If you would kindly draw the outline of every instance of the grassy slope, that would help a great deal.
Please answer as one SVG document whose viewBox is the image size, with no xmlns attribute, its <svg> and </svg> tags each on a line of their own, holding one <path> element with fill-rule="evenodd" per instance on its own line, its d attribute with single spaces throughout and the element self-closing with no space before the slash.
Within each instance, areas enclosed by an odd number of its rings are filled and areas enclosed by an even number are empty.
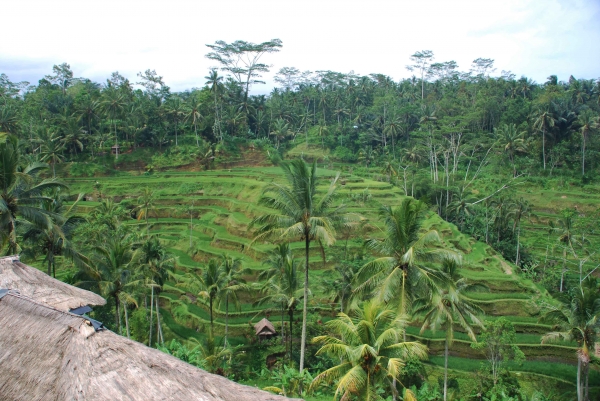
<svg viewBox="0 0 600 401">
<path fill-rule="evenodd" d="M 178 257 L 181 275 L 187 270 L 200 268 L 207 259 L 225 253 L 243 258 L 245 265 L 258 272 L 262 268 L 261 259 L 272 246 L 268 244 L 256 244 L 250 249 L 251 236 L 247 228 L 249 221 L 267 210 L 256 205 L 262 189 L 269 182 L 282 180 L 278 167 L 238 167 L 229 169 L 200 172 L 177 171 L 143 175 L 137 172 L 125 173 L 110 177 L 76 178 L 69 181 L 74 191 L 85 192 L 95 198 L 99 195 L 93 188 L 95 182 L 100 181 L 103 195 L 114 196 L 134 204 L 143 187 L 151 187 L 159 196 L 158 205 L 150 220 L 151 231 L 165 241 L 170 251 Z M 425 225 L 426 229 L 438 229 L 447 245 L 463 252 L 467 263 L 463 274 L 473 282 L 483 282 L 490 287 L 491 293 L 470 293 L 471 298 L 479 302 L 489 316 L 509 316 L 519 331 L 519 340 L 534 359 L 549 354 L 564 362 L 574 362 L 573 344 L 540 347 L 540 334 L 550 328 L 536 323 L 539 312 L 533 301 L 547 298 L 547 294 L 530 281 L 510 272 L 516 271 L 516 267 L 503 259 L 489 246 L 462 235 L 455 226 L 447 223 L 434 213 L 429 213 Z M 377 208 L 380 204 L 398 205 L 404 197 L 401 190 L 384 182 L 343 174 L 339 192 L 341 201 L 347 203 L 350 210 L 366 217 L 373 228 L 363 236 L 379 236 Z M 201 300 L 194 304 L 174 283 L 168 283 L 162 296 L 164 308 L 164 320 L 168 328 L 167 337 L 201 337 L 209 319 L 207 309 Z M 264 318 L 264 311 L 248 303 L 243 306 L 241 311 L 230 311 L 230 330 L 236 341 L 243 341 L 244 335 L 251 333 L 250 324 Z M 315 246 L 312 252 L 312 283 L 318 283 L 321 276 L 331 268 L 343 251 L 344 241 L 339 241 L 335 247 L 327 250 L 328 260 L 324 266 Z M 420 335 L 418 328 L 413 328 L 408 333 L 429 343 L 433 351 L 439 354 L 442 334 L 426 331 Z M 372 198 L 364 204 L 353 201 L 350 195 L 362 192 L 367 187 Z M 456 338 L 465 346 L 457 346 L 472 358 L 479 356 L 469 351 L 467 337 L 458 333 Z M 224 310 L 216 310 L 217 333 L 224 328 Z M 335 170 L 319 168 L 318 173 L 325 182 L 336 174 Z M 312 306 L 321 306 L 325 312 L 332 309 L 324 299 L 315 299 Z M 350 253 L 360 253 L 360 240 L 349 242 Z M 189 208 L 193 204 L 192 246 L 190 250 Z M 529 191 L 522 194 L 534 201 L 545 202 L 549 197 L 538 197 Z M 94 201 L 81 202 L 81 211 L 88 211 L 98 204 Z M 528 244 L 535 241 L 536 235 L 524 234 L 522 239 Z M 301 257 L 302 243 L 293 244 L 297 256 Z M 272 320 L 277 327 L 279 323 L 279 314 L 274 310 Z M 128 223 L 145 229 L 145 224 L 132 221 Z M 547 209 L 550 215 L 557 209 Z"/>
</svg>

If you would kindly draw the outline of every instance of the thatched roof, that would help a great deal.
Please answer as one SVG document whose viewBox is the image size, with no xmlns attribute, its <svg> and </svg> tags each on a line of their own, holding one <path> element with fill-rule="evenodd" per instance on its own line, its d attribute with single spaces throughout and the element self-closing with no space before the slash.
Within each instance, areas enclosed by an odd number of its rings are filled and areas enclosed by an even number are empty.
<svg viewBox="0 0 600 401">
<path fill-rule="evenodd" d="M 0 298 L 0 393 L 2 399 L 21 400 L 138 400 L 227 401 L 284 400 L 285 398 L 262 391 L 255 388 L 234 383 L 225 378 L 205 372 L 171 356 L 106 330 L 95 331 L 88 321 L 83 317 L 51 307 L 12 291 Z"/>
<path fill-rule="evenodd" d="M 102 305 L 106 304 L 105 299 L 100 296 L 89 291 L 77 288 L 62 282 L 51 277 L 37 269 L 26 265 L 20 262 L 18 256 L 10 256 L 8 257 L 0 257 L 0 289 L 11 289 L 18 290 L 21 294 L 58 309 L 66 311 L 86 305 Z"/>
<path fill-rule="evenodd" d="M 256 335 L 275 335 L 276 331 L 273 325 L 270 321 L 265 318 L 263 318 L 263 319 L 254 325 L 255 331 L 256 331 Z"/>
</svg>

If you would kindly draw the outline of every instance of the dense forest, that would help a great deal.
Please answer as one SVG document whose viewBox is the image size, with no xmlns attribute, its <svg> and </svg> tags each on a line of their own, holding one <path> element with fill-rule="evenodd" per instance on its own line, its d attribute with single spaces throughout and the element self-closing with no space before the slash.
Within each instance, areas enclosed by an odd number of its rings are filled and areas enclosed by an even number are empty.
<svg viewBox="0 0 600 401">
<path fill-rule="evenodd" d="M 244 381 L 265 384 L 273 391 L 318 399 L 558 399 L 546 394 L 522 391 L 507 367 L 530 356 L 514 345 L 527 337 L 497 311 L 495 319 L 483 319 L 482 299 L 497 289 L 486 278 L 472 279 L 497 252 L 505 272 L 527 282 L 541 307 L 534 319 L 548 326 L 542 342 L 562 340 L 571 345 L 578 400 L 590 399 L 589 382 L 593 380 L 600 299 L 596 277 L 599 211 L 596 197 L 600 144 L 600 80 L 571 78 L 565 83 L 550 75 L 542 84 L 506 71 L 497 74 L 491 59 L 477 58 L 465 73 L 454 61 L 437 62 L 430 50 L 419 51 L 410 56 L 412 78 L 395 81 L 387 76 L 280 68 L 274 79 L 278 85 L 269 95 L 253 95 L 251 89 L 270 68 L 260 60 L 282 48 L 280 39 L 257 44 L 241 41 L 210 44 L 207 56 L 218 64 L 196 88 L 174 93 L 154 70 L 140 72 L 136 83 L 115 72 L 102 84 L 74 75 L 68 63 L 57 65 L 34 86 L 0 74 L 0 227 L 0 247 L 5 254 L 17 254 L 62 280 L 102 293 L 110 303 L 97 313 L 112 329 L 216 373 Z M 192 231 L 204 222 L 195 195 L 212 195 L 210 186 L 223 179 L 238 185 L 236 166 L 263 185 L 251 200 L 253 209 L 236 210 L 241 249 L 255 249 L 249 262 L 226 251 L 218 258 L 198 244 L 202 235 Z M 281 344 L 234 344 L 229 319 L 241 323 L 244 305 L 281 311 Z M 467 385 L 448 375 L 448 357 L 455 335 L 490 362 Z M 443 376 L 434 384 L 424 378 L 427 348 L 419 336 L 426 330 L 443 332 Z M 224 175 L 204 176 L 202 189 L 192 179 L 169 191 L 168 183 L 154 188 L 142 180 L 170 171 L 222 171 Z M 193 306 L 209 327 L 199 341 L 174 330 Z M 249 371 L 248 362 L 234 356 L 241 348 L 249 355 L 280 357 L 275 373 Z M 189 239 L 173 240 L 169 219 L 189 220 Z M 308 298 L 340 305 L 338 318 L 326 318 Z M 477 242 L 490 249 L 485 263 L 465 256 L 477 247 Z M 331 275 L 309 280 L 309 268 L 321 261 Z M 214 328 L 213 315 L 224 314 L 224 332 Z M 375 205 L 376 185 L 387 191 Z M 474 394 L 458 391 L 459 384 L 479 391 Z M 268 165 L 280 165 L 279 173 L 268 172 Z M 126 171 L 142 172 L 132 182 Z M 232 231 L 222 237 L 236 244 Z M 584 201 L 568 203 L 573 194 Z"/>
</svg>

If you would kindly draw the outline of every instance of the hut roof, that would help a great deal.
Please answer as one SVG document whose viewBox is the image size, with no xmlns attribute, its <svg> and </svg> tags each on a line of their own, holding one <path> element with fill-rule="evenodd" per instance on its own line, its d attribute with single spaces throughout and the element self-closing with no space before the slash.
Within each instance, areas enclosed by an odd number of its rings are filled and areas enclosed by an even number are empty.
<svg viewBox="0 0 600 401">
<path fill-rule="evenodd" d="M 35 268 L 21 263 L 18 256 L 0 257 L 0 289 L 9 289 L 18 290 L 21 294 L 31 298 L 38 302 L 46 304 L 58 309 L 66 311 L 86 305 L 102 305 L 106 304 L 106 300 L 100 296 L 89 291 L 74 287 L 53 278 Z"/>
<path fill-rule="evenodd" d="M 270 321 L 265 318 L 263 318 L 263 319 L 254 325 L 255 331 L 256 331 L 256 335 L 271 335 L 276 334 L 276 331 L 273 325 Z"/>
<path fill-rule="evenodd" d="M 3 399 L 42 400 L 140 400 L 225 401 L 284 400 L 285 398 L 265 392 L 255 388 L 234 383 L 223 377 L 211 374 L 164 353 L 118 335 L 108 330 L 95 331 L 88 320 L 80 316 L 54 308 L 12 291 L 0 295 L 0 393 Z"/>
</svg>

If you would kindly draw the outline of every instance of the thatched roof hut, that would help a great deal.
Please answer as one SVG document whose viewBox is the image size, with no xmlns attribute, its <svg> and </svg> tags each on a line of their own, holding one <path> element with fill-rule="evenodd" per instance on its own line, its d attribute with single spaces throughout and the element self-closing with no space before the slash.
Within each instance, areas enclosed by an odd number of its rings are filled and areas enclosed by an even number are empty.
<svg viewBox="0 0 600 401">
<path fill-rule="evenodd" d="M 256 335 L 262 338 L 269 338 L 276 335 L 276 331 L 273 325 L 268 319 L 264 318 L 263 319 L 254 325 Z"/>
<path fill-rule="evenodd" d="M 89 291 L 77 288 L 62 282 L 51 277 L 37 269 L 21 263 L 18 256 L 9 256 L 7 257 L 0 257 L 0 289 L 11 289 L 18 290 L 20 294 L 24 295 L 38 302 L 46 304 L 60 310 L 67 311 L 86 305 L 102 305 L 106 304 L 105 299 L 100 296 Z"/>
<path fill-rule="evenodd" d="M 13 291 L 0 291 L 0 393 L 2 399 L 23 400 L 138 400 L 226 401 L 284 400 L 285 398 L 262 391 L 252 387 L 240 385 L 220 376 L 210 374 L 166 354 L 106 330 L 96 331 L 86 318 L 47 305 Z"/>
</svg>

